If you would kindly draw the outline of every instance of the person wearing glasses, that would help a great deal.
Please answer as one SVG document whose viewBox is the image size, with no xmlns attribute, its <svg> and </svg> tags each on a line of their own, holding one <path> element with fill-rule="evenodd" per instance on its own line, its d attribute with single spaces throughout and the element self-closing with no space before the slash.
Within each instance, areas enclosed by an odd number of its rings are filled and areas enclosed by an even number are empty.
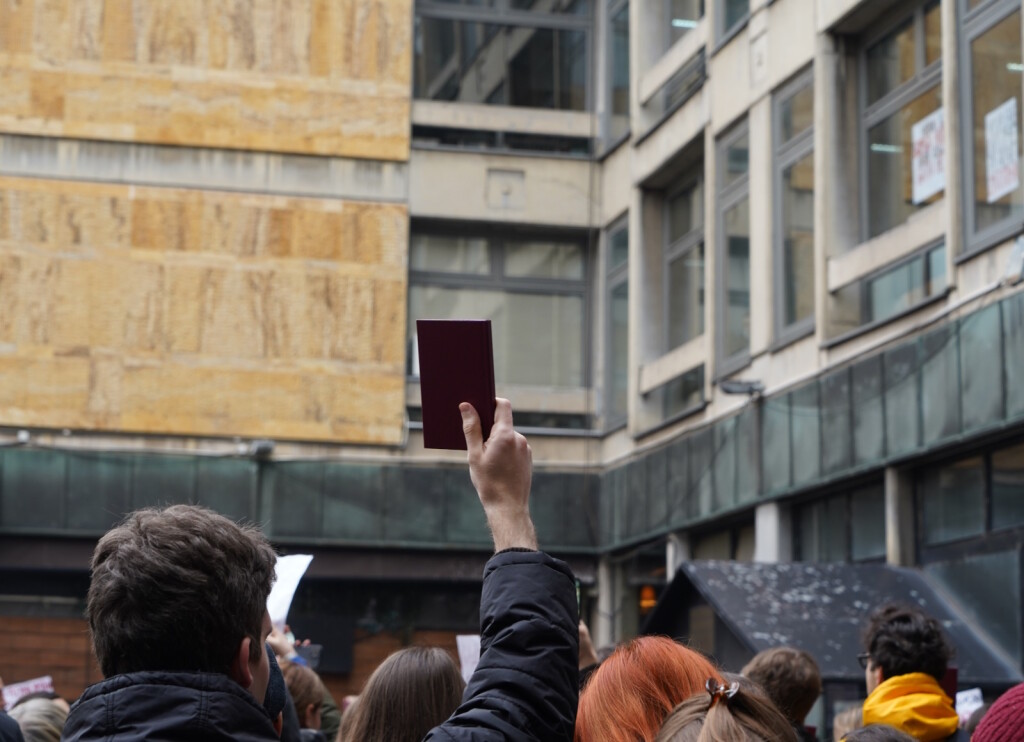
<svg viewBox="0 0 1024 742">
<path fill-rule="evenodd" d="M 953 702 L 940 686 L 952 654 L 952 647 L 937 621 L 916 608 L 887 603 L 871 614 L 863 636 L 864 652 L 857 657 L 864 669 L 868 695 L 863 707 L 863 725 L 885 724 L 902 731 L 919 741 L 958 740 L 958 717 Z"/>
</svg>

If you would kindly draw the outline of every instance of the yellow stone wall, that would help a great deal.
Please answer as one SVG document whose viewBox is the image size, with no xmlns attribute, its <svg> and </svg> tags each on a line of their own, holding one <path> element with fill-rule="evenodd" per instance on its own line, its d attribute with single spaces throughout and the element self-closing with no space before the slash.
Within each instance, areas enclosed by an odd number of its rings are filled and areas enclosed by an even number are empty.
<svg viewBox="0 0 1024 742">
<path fill-rule="evenodd" d="M 262 150 L 392 160 L 408 160 L 411 80 L 412 0 L 0 0 L 0 131 L 79 138 Z"/>
<path fill-rule="evenodd" d="M 154 433 L 245 436 L 392 444 L 402 440 L 408 208 L 399 205 L 0 177 L 0 420 L 2 424 Z"/>
</svg>

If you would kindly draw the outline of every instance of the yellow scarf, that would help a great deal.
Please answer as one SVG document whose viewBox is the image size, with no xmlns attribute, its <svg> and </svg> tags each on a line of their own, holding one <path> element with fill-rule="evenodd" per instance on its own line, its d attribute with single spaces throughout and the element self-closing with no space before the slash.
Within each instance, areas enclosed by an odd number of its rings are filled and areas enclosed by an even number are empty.
<svg viewBox="0 0 1024 742">
<path fill-rule="evenodd" d="M 931 742 L 944 739 L 956 733 L 958 726 L 958 717 L 952 702 L 932 676 L 922 673 L 912 673 L 890 678 L 879 685 L 866 700 L 863 707 L 863 722 L 865 726 L 876 723 L 892 725 L 922 742 Z"/>
</svg>

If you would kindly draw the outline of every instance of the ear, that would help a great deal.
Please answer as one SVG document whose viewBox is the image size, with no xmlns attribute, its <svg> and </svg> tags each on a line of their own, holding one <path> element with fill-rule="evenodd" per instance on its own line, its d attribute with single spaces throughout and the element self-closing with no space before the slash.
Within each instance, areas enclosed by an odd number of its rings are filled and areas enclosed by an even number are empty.
<svg viewBox="0 0 1024 742">
<path fill-rule="evenodd" d="M 885 679 L 882 667 L 875 665 L 872 670 L 874 674 L 874 678 L 876 687 L 884 682 Z"/>
<path fill-rule="evenodd" d="M 249 653 L 252 640 L 250 637 L 244 637 L 240 643 L 233 658 L 229 673 L 230 677 L 245 689 L 249 689 L 252 685 L 253 679 L 251 668 L 249 662 Z"/>
<path fill-rule="evenodd" d="M 308 724 L 314 714 L 316 707 L 314 703 L 309 703 L 305 711 L 305 718 Z"/>
</svg>

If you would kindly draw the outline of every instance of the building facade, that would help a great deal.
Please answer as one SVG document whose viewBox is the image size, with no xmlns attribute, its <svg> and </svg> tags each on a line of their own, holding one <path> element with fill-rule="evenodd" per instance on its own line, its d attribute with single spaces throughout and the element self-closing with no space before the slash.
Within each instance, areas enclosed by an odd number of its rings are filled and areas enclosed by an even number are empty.
<svg viewBox="0 0 1024 742">
<path fill-rule="evenodd" d="M 356 691 L 382 651 L 419 639 L 445 643 L 474 628 L 479 577 L 490 540 L 460 454 L 422 448 L 414 319 L 424 317 L 489 317 L 493 323 L 497 383 L 535 449 L 534 512 L 542 545 L 571 561 L 583 582 L 582 604 L 600 644 L 629 636 L 682 559 L 879 562 L 916 567 L 976 619 L 980 631 L 1019 668 L 1024 668 L 1024 398 L 1014 374 L 1024 363 L 1024 198 L 1020 99 L 1024 96 L 1020 0 L 242 0 L 0 1 L 0 423 L 0 620 L 75 633 L 94 539 L 131 508 L 169 502 L 198 502 L 261 523 L 281 550 L 315 553 L 292 620 L 324 638 L 326 674 L 336 691 Z M 56 680 L 71 695 L 96 674 L 85 648 Z M 13 651 L 20 678 L 43 664 Z"/>
</svg>

